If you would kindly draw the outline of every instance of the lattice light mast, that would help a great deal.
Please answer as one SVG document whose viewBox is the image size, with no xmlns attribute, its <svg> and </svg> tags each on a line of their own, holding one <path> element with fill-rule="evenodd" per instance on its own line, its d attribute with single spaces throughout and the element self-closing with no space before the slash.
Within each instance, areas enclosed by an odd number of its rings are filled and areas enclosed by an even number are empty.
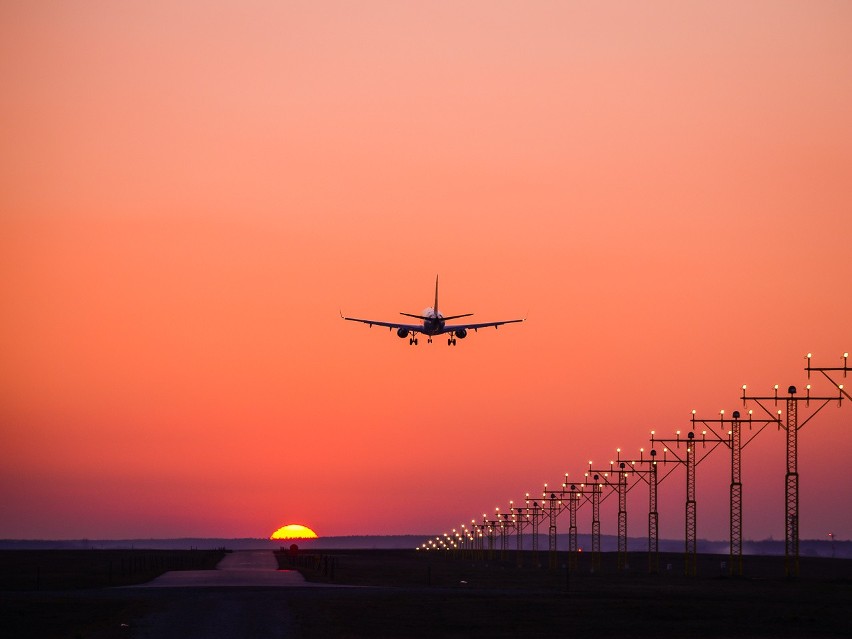
<svg viewBox="0 0 852 639">
<path fill-rule="evenodd" d="M 627 491 L 627 475 L 628 471 L 626 462 L 610 460 L 610 469 L 593 469 L 591 460 L 589 471 L 599 489 L 593 495 L 593 511 L 598 510 L 593 519 L 593 553 L 597 545 L 596 559 L 598 567 L 600 562 L 600 528 L 599 511 L 601 494 L 605 485 L 618 495 L 619 508 L 618 513 L 618 541 L 617 564 L 618 569 L 623 571 L 627 566 L 627 503 L 626 499 Z M 595 522 L 597 522 L 597 544 L 595 542 Z"/>
<path fill-rule="evenodd" d="M 628 473 L 625 462 L 617 462 L 619 468 L 617 472 L 618 514 L 618 569 L 623 570 L 628 567 L 627 562 L 627 481 Z"/>
<path fill-rule="evenodd" d="M 674 462 L 683 465 L 686 470 L 685 532 L 685 574 L 689 576 L 695 576 L 697 571 L 697 511 L 696 488 L 696 466 L 699 460 L 697 447 L 700 441 L 702 447 L 706 447 L 706 431 L 702 432 L 702 438 L 697 438 L 693 430 L 688 431 L 686 438 L 681 438 L 681 431 L 677 430 L 675 439 L 656 439 L 655 431 L 651 431 L 651 441 L 652 447 L 655 443 L 668 444 L 675 443 L 675 449 L 664 446 L 662 463 L 666 464 L 670 461 L 668 457 L 671 453 Z M 720 442 L 713 442 L 710 453 Z M 685 451 L 681 454 L 680 445 L 684 444 Z"/>
<path fill-rule="evenodd" d="M 577 518 L 577 510 L 585 503 L 590 502 L 594 504 L 596 492 L 600 497 L 600 490 L 593 484 L 585 483 L 569 483 L 567 472 L 561 490 L 556 493 L 560 498 L 560 512 L 567 509 L 569 513 L 569 530 L 568 539 L 569 561 L 568 566 L 572 571 L 578 567 L 578 556 L 579 552 Z M 586 473 L 586 481 L 588 481 L 588 473 Z"/>
<path fill-rule="evenodd" d="M 473 537 L 470 533 L 465 524 L 461 523 L 458 530 L 460 554 L 461 558 L 472 556 L 473 550 Z"/>
<path fill-rule="evenodd" d="M 568 484 L 568 474 L 566 473 L 561 493 L 563 504 L 567 502 L 567 507 L 569 514 L 568 555 L 568 562 L 569 570 L 576 570 L 578 563 L 578 543 L 577 512 L 585 486 L 581 485 L 578 490 L 577 484 Z"/>
<path fill-rule="evenodd" d="M 496 546 L 496 533 L 500 523 L 499 519 L 489 520 L 487 513 L 483 513 L 483 519 L 482 526 L 484 531 L 486 531 L 488 540 L 488 551 L 487 556 L 489 560 L 493 560 Z"/>
<path fill-rule="evenodd" d="M 542 497 L 542 506 L 545 514 L 548 519 L 548 535 L 549 547 L 548 545 L 549 568 L 554 570 L 557 566 L 557 517 L 562 508 L 562 502 L 557 496 L 555 492 L 548 493 L 547 485 L 545 482 Z"/>
<path fill-rule="evenodd" d="M 733 411 L 732 418 L 726 418 L 724 409 L 720 411 L 720 417 L 716 419 L 700 419 L 696 417 L 696 411 L 692 410 L 693 431 L 696 424 L 701 424 L 706 427 L 717 441 L 729 447 L 731 454 L 730 515 L 730 557 L 729 574 L 742 576 L 743 572 L 742 547 L 742 508 L 741 453 L 742 449 L 771 423 L 778 423 L 778 418 L 762 419 L 753 419 L 752 410 L 748 411 L 747 423 L 751 435 L 746 442 L 742 445 L 742 420 L 739 411 Z M 756 431 L 752 431 L 753 424 L 759 424 L 760 428 Z M 725 426 L 730 424 L 730 428 L 726 430 Z"/>
<path fill-rule="evenodd" d="M 686 552 L 688 564 L 688 574 L 696 575 L 697 535 L 696 512 L 697 508 L 695 486 L 695 454 L 694 431 L 689 431 L 687 435 L 689 440 L 686 449 L 686 470 L 687 478 L 686 483 L 687 487 L 686 492 Z"/>
<path fill-rule="evenodd" d="M 480 560 L 484 559 L 484 546 L 485 532 L 483 524 L 477 524 L 476 520 L 472 519 L 471 522 L 471 530 L 473 534 L 473 540 L 474 542 L 473 547 L 475 556 Z"/>
<path fill-rule="evenodd" d="M 591 471 L 593 463 L 590 459 L 589 464 L 590 471 L 585 473 L 586 479 L 586 484 L 590 486 L 591 490 L 592 516 L 591 528 L 592 536 L 592 564 L 593 570 L 599 569 L 601 564 L 600 513 L 600 504 L 603 485 L 599 482 L 601 478 L 599 473 Z"/>
<path fill-rule="evenodd" d="M 515 507 L 513 500 L 510 500 L 510 512 L 516 534 L 516 563 L 519 568 L 523 566 L 523 531 L 528 521 L 528 517 L 526 517 L 522 509 Z"/>
<path fill-rule="evenodd" d="M 575 484 L 570 484 L 570 489 L 567 493 L 569 516 L 569 536 L 568 540 L 569 562 L 569 569 L 576 569 L 578 561 L 577 555 L 578 551 L 577 511 L 579 504 L 579 494 Z M 567 472 L 563 486 L 563 494 L 566 490 L 569 486 Z"/>
<path fill-rule="evenodd" d="M 505 562 L 508 550 L 508 534 L 513 521 L 510 518 L 510 513 L 501 513 L 499 507 L 496 507 L 496 518 L 500 534 L 500 560 Z"/>
<path fill-rule="evenodd" d="M 649 573 L 655 573 L 658 571 L 659 535 L 659 515 L 657 505 L 657 495 L 658 477 L 656 457 L 656 450 L 652 448 L 650 451 L 651 458 L 648 462 L 649 466 L 646 480 L 649 486 L 649 508 L 648 533 Z M 643 451 L 640 449 L 640 460 L 644 461 L 642 455 Z"/>
<path fill-rule="evenodd" d="M 742 565 L 742 493 L 741 470 L 741 448 L 740 415 L 739 411 L 733 411 L 732 415 L 730 437 L 731 463 L 730 502 L 729 515 L 729 535 L 730 539 L 729 554 L 729 573 L 742 576 L 743 572 Z M 724 411 L 721 411 L 722 419 L 724 419 Z"/>
<path fill-rule="evenodd" d="M 533 500 L 531 505 L 530 495 L 526 492 L 526 503 L 528 518 L 530 521 L 532 529 L 532 550 L 533 562 L 535 566 L 539 566 L 538 559 L 539 526 L 542 516 L 542 512 L 539 503 Z"/>
<path fill-rule="evenodd" d="M 656 573 L 658 569 L 658 558 L 659 544 L 658 540 L 659 520 L 659 515 L 657 507 L 657 492 L 658 478 L 656 456 L 657 452 L 653 448 L 650 452 L 650 457 L 646 459 L 644 448 L 640 448 L 640 459 L 630 461 L 630 472 L 634 474 L 648 485 L 649 489 L 648 542 L 648 567 L 649 573 Z"/>
<path fill-rule="evenodd" d="M 538 503 L 531 500 L 529 492 L 525 494 L 525 506 L 517 506 L 510 499 L 510 512 L 516 534 L 516 561 L 518 568 L 523 566 L 523 538 L 524 530 L 528 527 L 532 528 L 531 539 L 531 543 L 533 562 L 537 566 L 538 534 L 539 523 L 542 517 L 542 512 Z"/>
<path fill-rule="evenodd" d="M 797 466 L 798 456 L 798 431 L 822 410 L 829 402 L 836 401 L 841 405 L 845 392 L 842 385 L 837 385 L 839 393 L 833 397 L 814 397 L 810 395 L 811 385 L 806 385 L 806 397 L 796 397 L 797 388 L 792 385 L 788 387 L 788 397 L 779 399 L 778 392 L 779 387 L 776 383 L 773 396 L 750 396 L 746 395 L 747 385 L 742 385 L 742 401 L 746 407 L 748 401 L 753 401 L 771 417 L 771 411 L 761 402 L 772 401 L 777 406 L 778 401 L 784 401 L 786 405 L 786 422 L 782 427 L 779 419 L 779 426 L 786 431 L 785 515 L 785 575 L 789 577 L 799 577 L 799 487 Z M 798 404 L 803 400 L 808 407 L 811 401 L 820 402 L 819 406 L 803 422 L 799 423 L 798 416 Z M 809 370 L 817 370 L 809 366 Z M 778 410 L 779 417 L 782 411 Z"/>
</svg>

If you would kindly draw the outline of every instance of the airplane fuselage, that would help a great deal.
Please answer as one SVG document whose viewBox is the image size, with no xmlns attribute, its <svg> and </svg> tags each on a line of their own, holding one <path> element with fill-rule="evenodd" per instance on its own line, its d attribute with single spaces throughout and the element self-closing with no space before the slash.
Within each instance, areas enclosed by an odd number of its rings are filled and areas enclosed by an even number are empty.
<svg viewBox="0 0 852 639">
<path fill-rule="evenodd" d="M 433 336 L 441 334 L 444 331 L 445 323 L 443 316 L 440 312 L 436 313 L 432 307 L 425 308 L 422 315 L 424 318 L 421 332 L 426 335 Z"/>
</svg>

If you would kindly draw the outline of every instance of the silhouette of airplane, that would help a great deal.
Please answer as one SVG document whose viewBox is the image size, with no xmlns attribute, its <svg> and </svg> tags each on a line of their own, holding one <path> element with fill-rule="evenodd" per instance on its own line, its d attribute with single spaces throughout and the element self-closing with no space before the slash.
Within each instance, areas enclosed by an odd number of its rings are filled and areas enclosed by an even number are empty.
<svg viewBox="0 0 852 639">
<path fill-rule="evenodd" d="M 492 322 L 446 325 L 446 321 L 470 316 L 474 313 L 445 316 L 438 311 L 438 276 L 436 276 L 435 299 L 433 307 L 426 308 L 421 315 L 401 312 L 400 314 L 409 317 L 422 320 L 421 324 L 408 324 L 371 320 L 344 316 L 341 311 L 341 317 L 345 320 L 364 323 L 371 327 L 375 325 L 387 327 L 391 330 L 395 329 L 399 339 L 409 337 L 409 344 L 414 346 L 418 344 L 417 334 L 422 333 L 428 337 L 428 343 L 432 343 L 432 337 L 437 335 L 448 334 L 448 345 L 456 346 L 456 340 L 465 338 L 470 330 L 477 331 L 481 328 L 496 327 L 505 324 L 523 322 L 525 319 L 515 319 Z"/>
</svg>

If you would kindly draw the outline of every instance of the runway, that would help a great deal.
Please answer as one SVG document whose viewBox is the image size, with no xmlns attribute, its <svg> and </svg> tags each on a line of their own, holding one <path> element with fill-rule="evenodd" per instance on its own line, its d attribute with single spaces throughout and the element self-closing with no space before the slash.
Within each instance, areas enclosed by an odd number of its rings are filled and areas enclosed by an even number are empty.
<svg viewBox="0 0 852 639">
<path fill-rule="evenodd" d="M 228 554 L 220 561 L 215 570 L 175 571 L 167 572 L 148 583 L 134 586 L 132 588 L 214 587 L 329 587 L 307 582 L 299 572 L 294 570 L 279 570 L 273 552 L 266 550 L 236 551 Z"/>
<path fill-rule="evenodd" d="M 154 609 L 132 623 L 130 635 L 136 639 L 288 639 L 298 637 L 289 604 L 290 595 L 285 589 L 311 589 L 348 588 L 308 582 L 296 570 L 279 570 L 273 552 L 266 550 L 256 551 L 237 551 L 230 553 L 212 570 L 167 572 L 150 582 L 124 589 L 160 589 L 155 599 L 148 600 Z"/>
</svg>

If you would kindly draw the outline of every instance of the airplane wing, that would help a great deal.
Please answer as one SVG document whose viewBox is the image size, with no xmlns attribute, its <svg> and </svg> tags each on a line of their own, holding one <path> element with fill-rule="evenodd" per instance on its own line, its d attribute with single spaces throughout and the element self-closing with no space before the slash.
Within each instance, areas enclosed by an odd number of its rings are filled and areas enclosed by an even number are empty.
<svg viewBox="0 0 852 639">
<path fill-rule="evenodd" d="M 413 333 L 420 333 L 423 329 L 423 324 L 408 324 L 388 322 L 348 317 L 344 316 L 341 312 L 341 317 L 345 320 L 364 323 L 369 325 L 371 328 L 373 325 L 387 327 L 390 329 L 405 329 Z"/>
<path fill-rule="evenodd" d="M 465 324 L 445 325 L 441 333 L 455 332 L 463 329 L 466 330 L 472 330 L 476 331 L 481 328 L 494 327 L 495 329 L 499 326 L 506 324 L 524 322 L 526 319 L 511 319 L 513 320 L 508 320 L 492 322 L 476 323 Z"/>
</svg>

